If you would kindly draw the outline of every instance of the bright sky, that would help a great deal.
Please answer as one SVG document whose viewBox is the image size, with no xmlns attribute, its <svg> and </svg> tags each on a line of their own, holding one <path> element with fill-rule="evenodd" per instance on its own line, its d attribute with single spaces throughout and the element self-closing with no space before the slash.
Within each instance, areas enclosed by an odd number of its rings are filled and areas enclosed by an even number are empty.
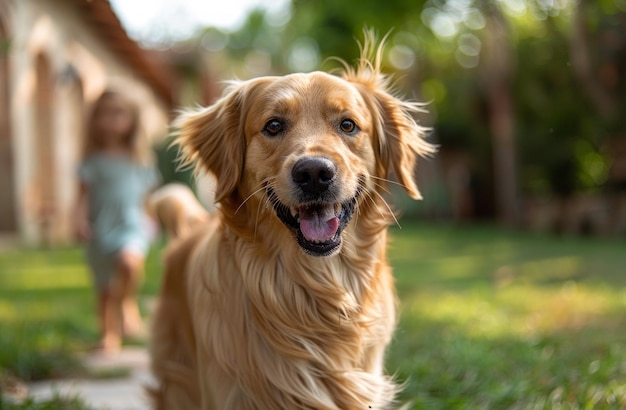
<svg viewBox="0 0 626 410">
<path fill-rule="evenodd" d="M 147 0 L 109 0 L 122 23 L 132 37 L 150 41 L 183 38 L 192 34 L 198 28 L 204 26 L 212 26 L 227 30 L 235 30 L 243 23 L 248 12 L 257 7 L 265 8 L 275 19 L 288 19 L 290 0 Z"/>
</svg>

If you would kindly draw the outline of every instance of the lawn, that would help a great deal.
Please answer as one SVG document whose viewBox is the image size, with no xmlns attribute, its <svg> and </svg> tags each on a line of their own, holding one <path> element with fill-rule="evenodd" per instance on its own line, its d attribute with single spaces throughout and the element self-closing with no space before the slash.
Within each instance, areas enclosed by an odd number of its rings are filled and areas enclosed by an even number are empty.
<svg viewBox="0 0 626 410">
<path fill-rule="evenodd" d="M 390 351 L 388 365 L 390 371 L 398 370 L 399 377 L 408 382 L 404 397 L 413 401 L 415 409 L 557 409 L 626 408 L 626 242 L 594 239 L 545 237 L 521 233 L 508 233 L 488 228 L 448 228 L 405 224 L 402 230 L 395 229 L 391 253 L 402 307 L 402 315 L 396 339 Z"/>
<path fill-rule="evenodd" d="M 84 252 L 80 247 L 51 250 L 12 250 L 0 252 L 0 369 L 9 369 L 11 373 L 26 380 L 35 380 L 65 376 L 80 371 L 77 365 L 75 352 L 86 351 L 98 343 L 98 328 L 95 319 L 95 301 L 87 266 L 84 262 Z M 145 301 L 152 299 L 158 292 L 161 268 L 158 244 L 150 252 L 146 265 L 146 280 L 141 292 L 140 300 Z"/>
<path fill-rule="evenodd" d="M 412 402 L 415 409 L 582 409 L 626 408 L 626 245 L 625 241 L 582 238 L 562 238 L 504 231 L 487 227 L 457 227 L 426 225 L 402 221 L 403 229 L 392 228 L 391 259 L 394 267 L 401 308 L 401 317 L 396 337 L 389 351 L 387 369 L 407 384 L 402 399 Z M 11 374 L 27 380 L 64 376 L 81 371 L 74 354 L 93 345 L 97 339 L 93 296 L 80 248 L 57 250 L 22 250 L 0 252 L 0 374 Z M 145 301 L 158 291 L 160 269 L 158 251 L 153 251 L 148 260 L 146 284 L 142 292 Z"/>
</svg>

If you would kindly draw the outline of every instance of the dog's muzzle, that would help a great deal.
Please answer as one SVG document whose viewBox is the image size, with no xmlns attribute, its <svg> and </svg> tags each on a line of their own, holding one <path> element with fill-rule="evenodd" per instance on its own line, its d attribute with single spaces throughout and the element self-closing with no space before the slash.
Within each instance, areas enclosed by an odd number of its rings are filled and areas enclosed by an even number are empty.
<svg viewBox="0 0 626 410">
<path fill-rule="evenodd" d="M 339 249 L 341 245 L 341 233 L 350 221 L 354 213 L 360 191 L 358 190 L 352 198 L 344 202 L 336 202 L 332 200 L 336 197 L 334 192 L 337 170 L 333 162 L 323 157 L 310 157 L 299 160 L 292 168 L 292 179 L 294 184 L 298 189 L 299 205 L 290 207 L 280 201 L 271 187 L 266 188 L 268 197 L 274 208 L 277 216 L 294 234 L 300 247 L 307 253 L 314 256 L 329 256 Z"/>
</svg>

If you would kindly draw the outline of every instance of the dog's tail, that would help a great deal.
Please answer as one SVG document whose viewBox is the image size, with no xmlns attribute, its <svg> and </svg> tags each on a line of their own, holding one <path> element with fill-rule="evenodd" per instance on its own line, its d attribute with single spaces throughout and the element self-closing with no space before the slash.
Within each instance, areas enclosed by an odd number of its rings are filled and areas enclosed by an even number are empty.
<svg viewBox="0 0 626 410">
<path fill-rule="evenodd" d="M 192 190 L 186 185 L 179 183 L 170 183 L 158 189 L 148 196 L 147 203 L 147 207 L 149 214 L 159 221 L 161 225 L 167 234 L 169 241 L 183 236 L 194 227 L 209 220 L 210 216 L 209 212 L 202 206 L 195 196 Z"/>
</svg>

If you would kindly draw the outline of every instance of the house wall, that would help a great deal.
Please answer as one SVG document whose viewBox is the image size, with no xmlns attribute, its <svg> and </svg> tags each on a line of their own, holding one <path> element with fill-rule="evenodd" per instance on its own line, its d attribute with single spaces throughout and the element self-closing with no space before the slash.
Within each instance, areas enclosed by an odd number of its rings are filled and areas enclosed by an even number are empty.
<svg viewBox="0 0 626 410">
<path fill-rule="evenodd" d="M 72 218 L 77 189 L 76 171 L 81 158 L 84 117 L 90 105 L 106 87 L 111 86 L 127 92 L 141 107 L 145 134 L 153 141 L 164 137 L 169 114 L 166 106 L 142 80 L 125 63 L 120 56 L 112 52 L 68 1 L 57 0 L 0 0 L 0 7 L 5 11 L 0 16 L 6 20 L 11 43 L 8 54 L 10 118 L 14 183 L 15 233 L 24 243 L 32 245 L 57 245 L 72 241 Z M 2 197 L 0 202 L 10 200 Z"/>
<path fill-rule="evenodd" d="M 0 232 L 5 231 L 14 231 L 16 227 L 15 215 L 14 180 L 13 152 L 12 143 L 10 121 L 9 99 L 8 50 L 9 38 L 7 34 L 8 28 L 2 16 L 2 9 L 0 9 L 0 194 L 5 199 L 0 201 Z"/>
</svg>

